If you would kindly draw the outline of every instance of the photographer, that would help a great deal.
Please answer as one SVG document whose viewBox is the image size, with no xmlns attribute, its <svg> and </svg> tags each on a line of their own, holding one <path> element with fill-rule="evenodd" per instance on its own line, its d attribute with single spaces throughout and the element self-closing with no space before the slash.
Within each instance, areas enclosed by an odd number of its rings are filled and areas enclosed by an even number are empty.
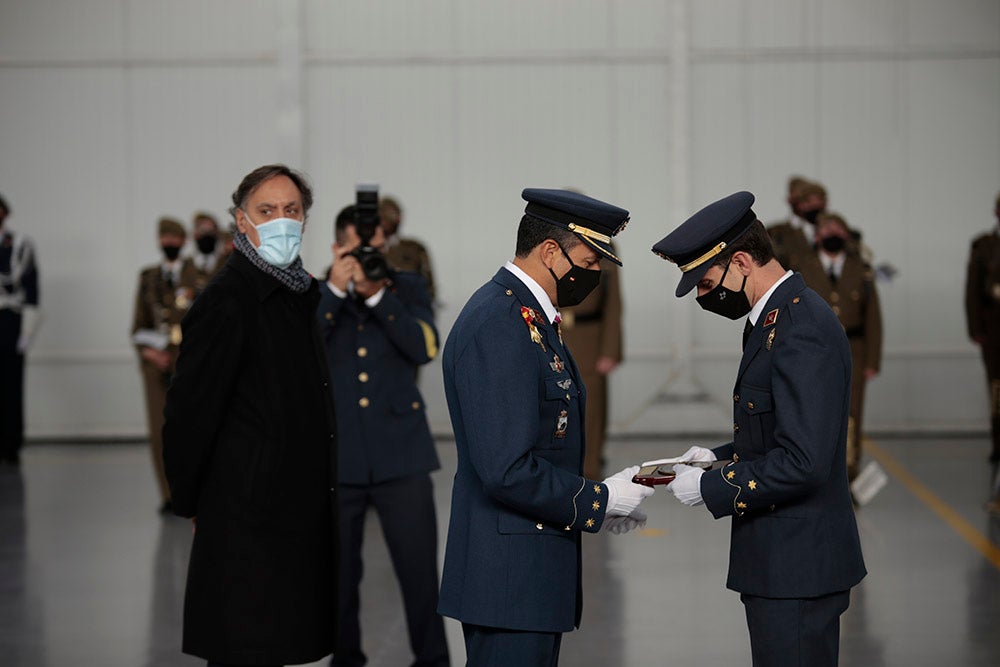
<svg viewBox="0 0 1000 667">
<path fill-rule="evenodd" d="M 377 194 L 371 199 L 359 191 L 359 205 L 345 208 L 335 219 L 334 260 L 322 292 L 317 316 L 325 344 L 338 418 L 339 444 L 338 492 L 340 527 L 339 646 L 331 665 L 364 665 L 359 620 L 359 586 L 363 569 L 361 558 L 365 516 L 370 506 L 377 512 L 402 594 L 414 664 L 441 666 L 449 664 L 443 621 L 437 613 L 438 592 L 436 520 L 430 472 L 440 467 L 416 382 L 416 368 L 435 358 L 438 344 L 429 295 L 424 280 L 415 273 L 387 271 L 384 253 L 385 236 L 378 224 Z"/>
</svg>

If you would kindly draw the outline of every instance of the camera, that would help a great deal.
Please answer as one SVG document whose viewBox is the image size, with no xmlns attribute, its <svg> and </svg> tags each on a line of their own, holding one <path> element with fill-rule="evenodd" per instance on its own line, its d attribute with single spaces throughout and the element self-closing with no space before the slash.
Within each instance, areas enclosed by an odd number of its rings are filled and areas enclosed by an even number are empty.
<svg viewBox="0 0 1000 667">
<path fill-rule="evenodd" d="M 378 184 L 358 184 L 356 188 L 355 217 L 354 223 L 357 233 L 361 240 L 361 244 L 349 254 L 357 258 L 367 279 L 373 281 L 383 280 L 388 277 L 388 264 L 382 252 L 370 245 L 371 240 L 377 230 L 380 223 L 378 211 Z"/>
</svg>

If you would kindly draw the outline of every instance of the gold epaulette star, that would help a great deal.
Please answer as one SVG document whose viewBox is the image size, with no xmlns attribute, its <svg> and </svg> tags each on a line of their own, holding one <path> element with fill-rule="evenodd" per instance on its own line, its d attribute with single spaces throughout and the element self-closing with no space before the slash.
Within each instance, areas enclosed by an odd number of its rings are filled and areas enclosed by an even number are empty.
<svg viewBox="0 0 1000 667">
<path fill-rule="evenodd" d="M 737 508 L 742 509 L 746 509 L 747 507 L 746 503 L 742 502 L 738 502 L 740 503 L 737 503 Z"/>
<path fill-rule="evenodd" d="M 727 473 L 727 479 L 728 479 L 732 480 L 735 476 L 735 472 L 733 471 L 731 471 Z"/>
<path fill-rule="evenodd" d="M 592 504 L 592 509 L 595 510 L 595 511 L 600 509 L 600 504 L 598 501 L 594 501 Z"/>
<path fill-rule="evenodd" d="M 595 494 L 600 495 L 601 493 L 601 487 L 599 484 L 595 484 L 593 488 Z"/>
<path fill-rule="evenodd" d="M 586 527 L 590 528 L 594 526 L 595 523 L 593 519 L 587 519 L 585 523 Z"/>
<path fill-rule="evenodd" d="M 757 486 L 757 484 L 755 480 L 750 480 L 748 483 L 748 488 L 749 486 L 750 490 L 755 490 Z"/>
</svg>

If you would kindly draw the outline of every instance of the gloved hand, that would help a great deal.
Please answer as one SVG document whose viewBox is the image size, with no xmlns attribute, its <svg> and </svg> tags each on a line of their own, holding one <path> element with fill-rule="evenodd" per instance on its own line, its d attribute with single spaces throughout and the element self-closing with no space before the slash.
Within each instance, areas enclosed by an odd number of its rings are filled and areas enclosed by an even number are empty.
<svg viewBox="0 0 1000 667">
<path fill-rule="evenodd" d="M 626 516 L 614 516 L 606 517 L 602 527 L 603 530 L 616 534 L 621 534 L 646 526 L 647 516 L 642 510 L 637 508 Z"/>
<path fill-rule="evenodd" d="M 696 461 L 705 462 L 713 462 L 717 460 L 715 454 L 709 449 L 698 446 L 692 446 L 683 454 L 677 457 L 642 462 L 642 466 L 653 465 L 671 464 L 675 463 Z"/>
<path fill-rule="evenodd" d="M 608 487 L 608 499 L 606 509 L 606 516 L 627 516 L 638 507 L 642 500 L 654 493 L 654 488 L 637 484 L 630 480 L 639 472 L 639 466 L 631 466 L 605 479 L 603 483 Z"/>
<path fill-rule="evenodd" d="M 683 464 L 677 464 L 672 467 L 676 477 L 671 483 L 667 485 L 667 490 L 675 496 L 683 505 L 694 506 L 704 504 L 700 489 L 700 480 L 705 471 L 700 468 Z"/>
</svg>

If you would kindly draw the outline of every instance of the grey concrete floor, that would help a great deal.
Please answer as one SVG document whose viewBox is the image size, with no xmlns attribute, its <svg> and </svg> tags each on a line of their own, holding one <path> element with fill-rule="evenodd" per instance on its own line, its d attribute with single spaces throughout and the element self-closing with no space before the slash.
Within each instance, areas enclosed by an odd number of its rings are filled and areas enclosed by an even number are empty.
<svg viewBox="0 0 1000 667">
<path fill-rule="evenodd" d="M 191 527 L 185 520 L 158 517 L 148 450 L 140 445 L 32 445 L 25 450 L 22 470 L 0 469 L 0 664 L 6 667 L 85 666 L 160 667 L 204 664 L 179 652 L 181 612 Z M 853 591 L 851 606 L 842 621 L 841 664 L 863 666 L 993 667 L 1000 663 L 1000 521 L 981 510 L 989 488 L 986 438 L 877 440 L 868 452 L 890 472 L 890 484 L 858 514 L 869 577 Z M 703 507 L 686 509 L 661 490 L 645 504 L 651 519 L 644 531 L 622 535 L 584 535 L 585 610 L 581 629 L 564 637 L 561 665 L 750 665 L 749 647 L 739 595 L 725 589 L 729 520 L 715 521 Z M 406 666 L 410 659 L 399 597 L 376 517 L 372 516 L 367 527 L 362 598 L 366 649 L 372 666 Z M 646 459 L 679 453 L 692 443 L 673 440 L 627 440 L 608 443 L 609 472 Z M 444 468 L 434 475 L 443 543 L 455 457 L 453 444 L 438 444 Z M 446 624 L 454 665 L 465 664 L 459 624 L 449 620 Z M 710 438 L 694 444 L 716 445 Z"/>
</svg>

